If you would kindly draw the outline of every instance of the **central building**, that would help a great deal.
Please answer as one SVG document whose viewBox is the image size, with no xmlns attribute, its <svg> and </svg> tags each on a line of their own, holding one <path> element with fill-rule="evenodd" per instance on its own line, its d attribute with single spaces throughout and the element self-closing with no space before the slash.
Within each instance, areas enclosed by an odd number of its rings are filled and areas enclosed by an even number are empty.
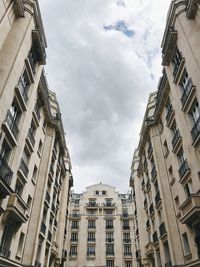
<svg viewBox="0 0 200 267">
<path fill-rule="evenodd" d="M 133 243 L 134 245 L 133 234 L 134 230 L 133 219 L 133 209 L 131 193 L 125 194 L 119 194 L 114 187 L 100 183 L 87 187 L 85 192 L 81 194 L 72 193 L 69 204 L 69 214 L 67 250 L 69 253 L 66 265 L 68 267 L 84 267 L 88 266 L 109 267 L 131 267 L 133 266 L 132 262 L 134 251 Z"/>
</svg>

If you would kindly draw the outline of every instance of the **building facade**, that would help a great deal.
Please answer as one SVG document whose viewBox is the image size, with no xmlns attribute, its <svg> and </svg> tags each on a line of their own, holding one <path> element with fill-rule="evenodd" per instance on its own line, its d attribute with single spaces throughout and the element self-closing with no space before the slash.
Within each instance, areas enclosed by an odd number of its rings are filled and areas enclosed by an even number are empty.
<svg viewBox="0 0 200 267">
<path fill-rule="evenodd" d="M 63 266 L 66 259 L 65 243 L 66 239 L 66 218 L 68 199 L 73 180 L 71 173 L 71 163 L 69 153 L 65 141 L 64 133 L 60 111 L 55 94 L 49 90 L 43 67 L 46 60 L 45 48 L 47 47 L 39 6 L 36 0 L 23 1 L 4 0 L 0 2 L 0 122 L 0 267 L 15 266 L 38 266 Z"/>
<path fill-rule="evenodd" d="M 114 267 L 112 266 L 125 267 L 130 267 L 134 266 L 133 261 L 134 246 L 133 245 L 133 212 L 131 194 L 119 194 L 112 186 L 101 184 L 98 184 L 89 186 L 83 194 L 72 194 L 69 203 L 69 216 L 67 247 L 67 251 L 69 251 L 68 259 L 65 266 L 70 267 L 99 266 Z"/>
<path fill-rule="evenodd" d="M 141 131 L 139 144 L 134 154 L 131 170 L 130 186 L 133 190 L 134 208 L 134 221 L 139 227 L 139 232 L 135 233 L 136 243 L 136 258 L 138 266 L 200 266 L 200 141 L 200 42 L 200 2 L 192 0 L 184 1 L 176 0 L 171 2 L 168 14 L 166 26 L 162 43 L 162 54 L 163 74 L 158 85 L 158 90 L 150 95 Z"/>
</svg>

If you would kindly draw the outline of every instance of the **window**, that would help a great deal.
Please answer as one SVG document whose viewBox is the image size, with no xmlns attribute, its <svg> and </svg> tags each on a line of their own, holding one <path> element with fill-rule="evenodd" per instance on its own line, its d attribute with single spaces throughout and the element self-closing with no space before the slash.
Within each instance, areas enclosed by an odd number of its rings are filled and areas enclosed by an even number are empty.
<svg viewBox="0 0 200 267">
<path fill-rule="evenodd" d="M 109 199 L 105 199 L 106 203 L 106 206 L 112 206 L 112 199 L 110 197 Z"/>
<path fill-rule="evenodd" d="M 70 255 L 77 255 L 77 246 L 70 246 Z"/>
<path fill-rule="evenodd" d="M 190 197 L 190 196 L 193 192 L 193 188 L 192 181 L 190 180 L 185 184 L 184 188 L 186 196 L 186 197 Z"/>
<path fill-rule="evenodd" d="M 93 209 L 89 209 L 88 208 L 87 213 L 92 215 L 96 214 L 97 211 Z"/>
<path fill-rule="evenodd" d="M 196 98 L 193 104 L 192 108 L 189 113 L 191 116 L 193 123 L 194 124 L 197 122 L 200 117 L 200 107 L 198 102 Z"/>
<path fill-rule="evenodd" d="M 90 244 L 87 248 L 87 255 L 95 255 L 95 246 L 90 246 Z"/>
<path fill-rule="evenodd" d="M 38 150 L 39 155 L 41 156 L 42 148 L 42 141 L 40 139 L 39 143 Z"/>
<path fill-rule="evenodd" d="M 111 209 L 106 209 L 105 212 L 105 214 L 110 215 L 108 214 L 113 214 L 113 210 Z"/>
<path fill-rule="evenodd" d="M 184 255 L 186 256 L 190 254 L 191 254 L 191 252 L 189 244 L 188 238 L 186 233 L 182 234 L 182 237 L 184 249 Z"/>
<path fill-rule="evenodd" d="M 181 88 L 183 92 L 187 90 L 187 86 L 189 81 L 189 76 L 187 71 L 185 68 L 184 73 L 184 75 L 182 80 L 180 84 Z"/>
<path fill-rule="evenodd" d="M 71 241 L 74 242 L 78 241 L 78 233 L 71 233 Z"/>
<path fill-rule="evenodd" d="M 114 267 L 114 260 L 107 260 L 106 263 L 106 267 Z"/>
<path fill-rule="evenodd" d="M 91 229 L 95 229 L 96 228 L 95 221 L 96 220 L 89 220 L 88 223 L 88 228 Z"/>
<path fill-rule="evenodd" d="M 127 255 L 131 255 L 132 254 L 131 251 L 131 245 L 124 245 L 124 254 Z"/>
<path fill-rule="evenodd" d="M 7 224 L 6 224 L 4 228 L 4 229 L 0 245 L 2 247 L 0 248 L 4 248 L 2 251 L 4 255 L 3 256 L 7 258 L 9 258 L 10 254 L 10 247 L 12 239 L 13 233 L 13 229 L 11 225 Z"/>
<path fill-rule="evenodd" d="M 23 188 L 23 186 L 19 180 L 17 180 L 15 187 L 15 193 L 20 196 L 22 196 Z"/>
<path fill-rule="evenodd" d="M 24 240 L 25 234 L 22 232 L 21 232 L 18 245 L 17 253 L 17 257 L 20 257 L 21 258 L 22 251 Z"/>
<path fill-rule="evenodd" d="M 106 244 L 106 255 L 114 255 L 114 245 L 112 244 Z"/>
<path fill-rule="evenodd" d="M 96 190 L 96 195 L 99 195 L 99 190 Z"/>
<path fill-rule="evenodd" d="M 95 232 L 88 232 L 88 240 L 89 242 L 94 241 L 95 241 Z"/>
<path fill-rule="evenodd" d="M 114 237 L 113 232 L 107 232 L 106 235 L 106 242 L 113 242 L 114 241 Z"/>
<path fill-rule="evenodd" d="M 106 220 L 106 229 L 112 229 L 113 227 L 113 220 Z"/>
<path fill-rule="evenodd" d="M 132 267 L 132 261 L 125 261 L 125 267 Z"/>
<path fill-rule="evenodd" d="M 164 156 L 167 157 L 169 153 L 168 144 L 167 146 L 167 142 L 165 139 L 163 146 L 164 152 Z"/>
<path fill-rule="evenodd" d="M 123 220 L 123 229 L 128 229 L 126 230 L 130 229 L 129 222 L 129 220 Z"/>
<path fill-rule="evenodd" d="M 28 94 L 29 89 L 30 85 L 30 82 L 28 74 L 26 69 L 25 69 L 22 74 L 19 80 L 18 85 L 20 89 L 22 95 L 23 95 L 25 102 L 27 102 L 28 98 L 27 94 Z"/>
<path fill-rule="evenodd" d="M 38 169 L 36 165 L 35 165 L 33 170 L 32 179 L 34 182 L 36 181 Z"/>
<path fill-rule="evenodd" d="M 96 203 L 96 199 L 89 199 L 89 206 L 94 206 L 94 208 L 97 204 Z"/>
<path fill-rule="evenodd" d="M 173 72 L 173 74 L 175 77 L 178 71 L 178 69 L 180 65 L 182 57 L 180 52 L 178 48 L 176 48 L 176 52 L 174 57 L 173 60 L 173 69 L 174 67 Z"/>
<path fill-rule="evenodd" d="M 102 192 L 102 195 L 106 195 L 106 191 L 104 189 Z"/>
<path fill-rule="evenodd" d="M 78 227 L 78 221 L 72 221 L 72 225 L 71 228 L 77 229 Z"/>
<path fill-rule="evenodd" d="M 3 144 L 2 142 L 2 147 L 0 153 L 0 157 L 2 158 L 7 162 L 8 162 L 11 154 L 11 149 L 6 140 L 4 138 Z"/>
<path fill-rule="evenodd" d="M 79 205 L 80 199 L 75 199 L 75 205 Z"/>
<path fill-rule="evenodd" d="M 183 148 L 181 147 L 177 155 L 180 166 L 185 162 L 184 151 L 183 153 Z"/>
<path fill-rule="evenodd" d="M 28 196 L 27 205 L 29 210 L 30 210 L 32 201 L 32 197 L 30 195 Z"/>
<path fill-rule="evenodd" d="M 128 242 L 130 242 L 130 233 L 123 233 L 123 241 Z"/>
</svg>

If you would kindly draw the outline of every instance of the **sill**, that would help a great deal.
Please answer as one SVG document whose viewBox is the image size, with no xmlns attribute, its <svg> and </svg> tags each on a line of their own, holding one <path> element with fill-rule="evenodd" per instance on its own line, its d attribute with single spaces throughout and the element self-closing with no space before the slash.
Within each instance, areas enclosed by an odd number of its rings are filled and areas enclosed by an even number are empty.
<svg viewBox="0 0 200 267">
<path fill-rule="evenodd" d="M 175 182 L 175 177 L 173 177 L 170 181 L 170 185 L 172 186 Z"/>
<path fill-rule="evenodd" d="M 23 255 L 18 255 L 18 254 L 14 257 L 18 260 L 21 260 L 22 256 Z"/>
<path fill-rule="evenodd" d="M 188 254 L 184 255 L 184 257 L 186 260 L 190 260 L 192 257 L 192 253 L 191 252 Z"/>
<path fill-rule="evenodd" d="M 32 185 L 36 185 L 36 179 L 35 181 L 32 177 L 31 182 L 34 184 Z"/>
<path fill-rule="evenodd" d="M 167 150 L 164 154 L 164 158 L 167 158 L 169 154 L 169 150 Z"/>
<path fill-rule="evenodd" d="M 37 153 L 39 157 L 40 159 L 41 157 L 41 152 L 39 151 L 37 151 Z"/>
</svg>

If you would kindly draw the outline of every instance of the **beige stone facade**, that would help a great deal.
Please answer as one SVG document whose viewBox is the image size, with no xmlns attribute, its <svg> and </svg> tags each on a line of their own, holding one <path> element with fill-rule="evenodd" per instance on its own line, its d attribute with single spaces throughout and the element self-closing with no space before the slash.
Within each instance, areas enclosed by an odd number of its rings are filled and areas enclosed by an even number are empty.
<svg viewBox="0 0 200 267">
<path fill-rule="evenodd" d="M 46 60 L 45 50 L 46 46 L 46 41 L 37 0 L 22 1 L 2 0 L 0 4 L 0 131 L 0 267 L 15 266 L 46 266 L 63 266 L 66 256 L 65 246 L 66 234 L 66 216 L 69 192 L 73 182 L 69 152 L 66 145 L 60 111 L 55 94 L 49 90 L 43 67 Z"/>
<path fill-rule="evenodd" d="M 96 184 L 86 188 L 86 191 L 82 194 L 72 194 L 69 204 L 69 218 L 67 238 L 67 250 L 69 253 L 68 259 L 65 266 L 70 267 L 102 266 L 111 267 L 115 266 L 122 267 L 130 267 L 134 266 L 133 261 L 134 248 L 133 241 L 133 231 L 134 227 L 133 220 L 133 208 L 131 194 L 119 194 L 114 187 L 102 184 Z"/>
<path fill-rule="evenodd" d="M 200 16 L 200 2 L 192 0 L 184 1 L 176 0 L 171 3 L 168 14 L 165 32 L 162 43 L 162 54 L 163 74 L 158 85 L 158 90 L 150 95 L 143 123 L 138 147 L 134 154 L 130 184 L 133 189 L 135 214 L 134 220 L 140 230 L 135 234 L 136 242 L 136 258 L 138 266 L 200 266 L 200 141 Z"/>
</svg>

